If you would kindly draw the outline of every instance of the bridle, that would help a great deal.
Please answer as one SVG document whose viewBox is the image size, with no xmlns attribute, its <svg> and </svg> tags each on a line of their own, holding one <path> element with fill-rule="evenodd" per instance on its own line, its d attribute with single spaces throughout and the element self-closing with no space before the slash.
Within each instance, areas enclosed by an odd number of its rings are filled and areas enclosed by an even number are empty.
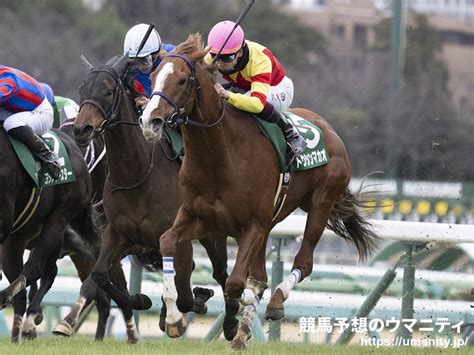
<svg viewBox="0 0 474 355">
<path fill-rule="evenodd" d="M 102 97 L 86 99 L 80 103 L 80 110 L 84 104 L 89 103 L 96 107 L 101 113 L 104 119 L 100 127 L 95 129 L 98 134 L 101 135 L 107 130 L 112 128 L 120 124 L 135 125 L 140 125 L 136 122 L 118 121 L 120 107 L 122 100 L 122 94 L 125 89 L 123 83 L 122 77 L 126 76 L 128 71 L 125 71 L 121 78 L 114 68 L 101 67 L 103 68 L 93 69 L 88 73 L 88 76 L 93 73 L 98 73 L 103 72 L 107 74 L 112 78 L 115 85 L 112 91 L 112 106 Z M 109 110 L 106 112 L 103 107 L 107 107 L 110 106 Z"/>
<path fill-rule="evenodd" d="M 119 117 L 120 106 L 122 102 L 122 95 L 125 90 L 122 78 L 126 76 L 128 70 L 126 70 L 122 77 L 112 68 L 102 67 L 103 68 L 93 69 L 87 74 L 104 72 L 111 76 L 115 84 L 113 91 L 112 105 L 106 114 L 105 110 L 102 108 L 109 105 L 104 98 L 100 97 L 83 100 L 81 103 L 80 108 L 86 103 L 92 104 L 94 106 L 100 111 L 104 118 L 104 119 L 100 127 L 95 130 L 101 135 L 106 131 L 120 124 L 126 124 L 135 126 L 139 126 L 139 122 L 134 122 L 122 121 L 118 119 Z M 144 176 L 136 183 L 129 186 L 123 186 L 115 184 L 109 179 L 107 181 L 112 187 L 111 193 L 121 190 L 131 190 L 137 188 L 147 181 L 151 174 L 154 166 L 155 143 L 153 141 L 150 156 L 150 160 L 148 169 Z"/>
<path fill-rule="evenodd" d="M 189 124 L 193 126 L 204 128 L 210 128 L 218 125 L 224 117 L 225 111 L 225 105 L 222 101 L 222 111 L 219 119 L 215 122 L 210 124 L 206 124 L 190 119 L 189 114 L 184 116 L 187 111 L 186 106 L 190 106 L 193 90 L 194 87 L 198 93 L 201 90 L 196 75 L 196 69 L 194 63 L 186 57 L 180 54 L 176 54 L 169 54 L 164 58 L 171 57 L 179 58 L 184 60 L 190 69 L 191 73 L 189 77 L 185 88 L 180 96 L 178 101 L 175 100 L 163 91 L 155 91 L 151 94 L 150 99 L 156 95 L 161 97 L 167 101 L 174 108 L 174 112 L 165 120 L 165 124 L 166 124 L 173 128 L 183 125 Z M 180 100 L 183 105 L 177 105 Z"/>
</svg>

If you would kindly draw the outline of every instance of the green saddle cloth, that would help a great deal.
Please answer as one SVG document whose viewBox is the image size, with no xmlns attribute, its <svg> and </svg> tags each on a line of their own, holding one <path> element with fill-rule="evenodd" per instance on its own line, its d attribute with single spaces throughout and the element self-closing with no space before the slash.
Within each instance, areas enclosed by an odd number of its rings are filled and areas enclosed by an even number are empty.
<svg viewBox="0 0 474 355">
<path fill-rule="evenodd" d="M 323 133 L 320 128 L 301 117 L 289 112 L 284 112 L 284 114 L 293 126 L 306 140 L 307 146 L 303 154 L 296 158 L 291 165 L 290 170 L 292 172 L 307 170 L 325 165 L 331 161 L 325 145 Z M 276 124 L 268 122 L 254 115 L 258 126 L 262 132 L 272 143 L 277 153 L 279 160 L 281 172 L 285 172 L 287 166 L 286 155 L 288 146 L 286 142 L 282 131 Z"/>
<path fill-rule="evenodd" d="M 171 145 L 174 152 L 179 158 L 181 162 L 184 158 L 184 147 L 183 138 L 180 132 L 179 132 L 175 129 L 166 126 L 165 130 L 165 134 L 168 141 Z"/>
<path fill-rule="evenodd" d="M 36 187 L 41 188 L 49 186 L 63 184 L 73 182 L 76 180 L 66 149 L 63 143 L 55 133 L 50 131 L 41 136 L 52 151 L 59 155 L 59 160 L 61 168 L 61 172 L 60 177 L 56 180 L 52 179 L 48 173 L 46 167 L 34 158 L 33 153 L 20 141 L 8 135 L 15 151 L 24 168 L 32 179 L 36 186 Z"/>
</svg>

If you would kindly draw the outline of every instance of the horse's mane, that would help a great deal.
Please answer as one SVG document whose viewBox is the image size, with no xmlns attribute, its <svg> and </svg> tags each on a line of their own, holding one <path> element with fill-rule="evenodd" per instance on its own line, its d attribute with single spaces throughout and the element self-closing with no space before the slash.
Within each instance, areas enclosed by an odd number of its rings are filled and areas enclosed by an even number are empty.
<svg viewBox="0 0 474 355">
<path fill-rule="evenodd" d="M 200 33 L 195 33 L 189 35 L 186 41 L 183 42 L 178 45 L 173 52 L 174 53 L 184 55 L 193 62 L 197 65 L 201 65 L 203 69 L 208 72 L 212 82 L 216 81 L 217 68 L 213 65 L 206 65 L 202 60 L 207 53 L 208 53 L 210 48 L 205 48 L 202 41 L 202 37 Z"/>
</svg>

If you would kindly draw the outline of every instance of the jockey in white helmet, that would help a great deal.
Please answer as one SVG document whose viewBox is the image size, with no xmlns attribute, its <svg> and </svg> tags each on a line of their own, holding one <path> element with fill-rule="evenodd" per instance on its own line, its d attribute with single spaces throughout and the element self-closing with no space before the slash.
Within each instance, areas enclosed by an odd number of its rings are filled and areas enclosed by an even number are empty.
<svg viewBox="0 0 474 355">
<path fill-rule="evenodd" d="M 142 23 L 132 27 L 127 33 L 124 40 L 124 54 L 128 52 L 130 58 L 138 57 L 136 59 L 138 71 L 135 76 L 137 89 L 141 92 L 148 98 L 151 94 L 151 84 L 150 75 L 152 71 L 154 71 L 166 54 L 174 50 L 175 46 L 170 44 L 163 44 L 159 35 L 155 29 L 151 32 L 143 48 L 137 56 L 138 49 L 150 25 Z"/>
</svg>

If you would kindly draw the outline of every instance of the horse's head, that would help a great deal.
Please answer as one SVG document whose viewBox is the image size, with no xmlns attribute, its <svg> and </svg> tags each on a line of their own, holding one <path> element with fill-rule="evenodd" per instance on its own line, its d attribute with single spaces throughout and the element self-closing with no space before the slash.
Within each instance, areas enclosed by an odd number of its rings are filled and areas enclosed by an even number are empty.
<svg viewBox="0 0 474 355">
<path fill-rule="evenodd" d="M 196 94 L 199 86 L 196 74 L 197 65 L 201 62 L 207 51 L 202 48 L 201 38 L 200 34 L 194 34 L 189 36 L 187 40 L 176 47 L 174 51 L 166 56 L 151 76 L 153 92 L 140 120 L 144 136 L 150 140 L 155 140 L 161 138 L 164 124 L 175 126 L 185 123 L 192 111 L 196 100 Z"/>
<path fill-rule="evenodd" d="M 96 133 L 101 133 L 113 125 L 118 121 L 121 102 L 124 92 L 128 86 L 124 84 L 128 81 L 129 67 L 129 61 L 128 54 L 121 56 L 116 56 L 109 60 L 105 65 L 95 68 L 83 57 L 81 58 L 83 62 L 83 66 L 87 72 L 86 78 L 79 88 L 80 98 L 80 110 L 75 120 L 74 127 L 74 133 L 77 144 L 82 146 L 87 145 Z"/>
</svg>

